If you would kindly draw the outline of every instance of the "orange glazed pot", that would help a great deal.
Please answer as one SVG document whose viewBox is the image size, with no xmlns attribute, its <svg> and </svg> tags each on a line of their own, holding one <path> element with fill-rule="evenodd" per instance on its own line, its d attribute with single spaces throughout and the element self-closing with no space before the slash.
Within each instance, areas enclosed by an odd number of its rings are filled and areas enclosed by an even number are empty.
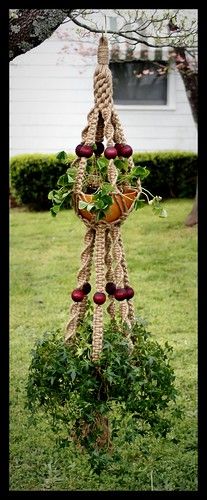
<svg viewBox="0 0 207 500">
<path fill-rule="evenodd" d="M 124 193 L 113 194 L 113 203 L 108 209 L 105 216 L 102 220 L 109 222 L 113 222 L 117 220 L 122 216 L 125 211 L 125 205 L 129 211 L 131 206 L 138 194 L 138 191 L 131 188 L 125 188 Z M 78 212 L 81 216 L 89 221 L 91 221 L 94 214 L 90 212 L 85 209 L 79 209 Z M 93 194 L 88 194 L 82 193 L 80 196 L 80 200 L 84 201 L 88 203 L 93 203 Z"/>
</svg>

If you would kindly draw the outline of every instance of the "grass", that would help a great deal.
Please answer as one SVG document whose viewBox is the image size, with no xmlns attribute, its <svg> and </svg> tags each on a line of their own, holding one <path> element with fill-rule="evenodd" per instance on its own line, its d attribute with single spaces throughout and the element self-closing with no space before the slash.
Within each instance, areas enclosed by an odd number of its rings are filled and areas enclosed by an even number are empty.
<svg viewBox="0 0 207 500">
<path fill-rule="evenodd" d="M 176 375 L 176 385 L 180 392 L 178 403 L 184 411 L 183 418 L 177 422 L 173 431 L 165 438 L 156 438 L 152 435 L 141 438 L 137 436 L 133 444 L 122 443 L 120 438 L 118 444 L 122 459 L 106 467 L 98 477 L 90 468 L 87 453 L 81 453 L 71 445 L 67 448 L 57 448 L 54 436 L 44 415 L 40 415 L 37 426 L 29 425 L 28 412 L 24 409 L 25 387 L 32 349 L 36 340 L 47 330 L 61 327 L 63 332 L 68 319 L 71 291 L 76 285 L 76 275 L 80 265 L 80 254 L 83 248 L 84 226 L 72 211 L 64 211 L 54 220 L 48 212 L 32 213 L 22 209 L 12 209 L 10 217 L 10 490 L 141 490 L 197 490 L 197 280 L 197 228 L 187 228 L 183 222 L 191 209 L 192 200 L 167 200 L 168 217 L 164 220 L 154 216 L 148 206 L 132 214 L 122 227 L 122 232 L 131 283 L 135 290 L 134 302 L 137 314 L 148 320 L 150 330 L 161 345 L 167 340 L 173 348 L 172 364 Z"/>
</svg>

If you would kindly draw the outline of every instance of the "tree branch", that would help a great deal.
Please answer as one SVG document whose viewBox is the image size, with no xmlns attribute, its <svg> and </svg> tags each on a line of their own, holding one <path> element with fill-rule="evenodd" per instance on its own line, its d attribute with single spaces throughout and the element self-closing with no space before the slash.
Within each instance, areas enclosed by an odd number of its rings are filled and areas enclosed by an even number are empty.
<svg viewBox="0 0 207 500">
<path fill-rule="evenodd" d="M 150 39 L 153 38 L 157 39 L 158 37 L 151 35 L 147 35 L 139 34 L 139 32 L 134 30 L 132 31 L 138 35 L 137 37 L 127 35 L 128 31 L 121 32 L 121 30 L 117 31 L 108 29 L 106 33 L 116 36 L 122 37 L 129 41 L 136 42 L 137 44 L 141 43 L 149 47 L 157 48 L 157 47 L 161 48 L 168 47 L 174 48 L 176 46 L 181 45 L 180 41 L 177 38 L 177 42 L 175 43 L 176 38 L 167 36 L 165 37 L 159 37 L 159 39 L 165 38 L 166 43 L 152 43 L 142 38 L 146 38 Z M 103 30 L 96 28 L 94 28 L 89 25 L 82 22 L 75 17 L 75 19 L 72 12 L 68 16 L 75 24 L 81 28 L 85 29 L 88 31 L 101 34 Z M 182 46 L 185 46 L 185 35 L 186 34 L 182 35 Z M 186 38 L 190 35 L 187 33 Z M 186 41 L 186 48 L 188 45 Z M 183 39 L 184 36 L 184 41 Z"/>
<path fill-rule="evenodd" d="M 97 27 L 94 21 L 90 19 L 90 15 L 99 11 L 92 9 L 10 9 L 10 24 L 9 28 L 10 48 L 9 59 L 12 60 L 17 56 L 26 52 L 42 43 L 45 39 L 49 38 L 57 27 L 63 23 L 72 21 L 77 26 L 89 32 L 101 34 L 102 30 Z M 124 23 L 119 30 L 107 30 L 108 34 L 117 39 L 118 36 L 121 44 L 121 40 L 126 41 L 132 45 L 141 44 L 145 45 L 146 47 L 159 48 L 169 47 L 173 48 L 181 46 L 186 48 L 186 50 L 196 48 L 194 38 L 196 35 L 196 27 L 192 26 L 197 22 L 193 20 L 190 28 L 184 28 L 184 19 L 182 23 L 182 35 L 175 37 L 170 34 L 164 36 L 156 35 L 156 28 L 161 29 L 163 21 L 169 20 L 168 12 L 164 12 L 164 14 L 161 18 L 156 17 L 159 10 L 155 9 L 148 20 L 146 13 L 138 9 L 134 10 L 135 16 L 131 18 L 129 14 L 129 21 L 123 12 L 114 8 L 114 12 L 118 17 L 123 19 Z M 151 25 L 155 33 L 147 34 L 145 29 Z M 138 26 L 130 30 L 130 24 L 132 25 L 141 20 Z M 171 16 L 171 19 L 176 17 L 178 10 Z M 188 40 L 191 35 L 191 41 Z M 83 22 L 86 18 L 87 22 Z M 92 27 L 89 23 L 93 23 Z"/>
<path fill-rule="evenodd" d="M 13 60 L 17 56 L 24 53 L 37 46 L 52 35 L 54 31 L 71 12 L 71 10 L 47 9 L 16 9 L 14 14 L 11 9 L 9 28 L 9 60 Z"/>
</svg>

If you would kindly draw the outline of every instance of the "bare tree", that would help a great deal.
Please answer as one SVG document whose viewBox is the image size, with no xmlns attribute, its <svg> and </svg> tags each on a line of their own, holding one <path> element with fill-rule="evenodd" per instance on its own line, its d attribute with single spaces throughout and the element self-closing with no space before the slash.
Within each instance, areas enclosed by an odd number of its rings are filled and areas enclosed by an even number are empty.
<svg viewBox="0 0 207 500">
<path fill-rule="evenodd" d="M 103 20 L 105 14 L 116 16 L 117 28 L 113 29 L 107 28 L 107 32 L 112 42 L 118 43 L 127 42 L 132 51 L 140 44 L 150 47 L 158 48 L 167 47 L 172 49 L 169 63 L 173 60 L 183 80 L 195 123 L 197 124 L 197 96 L 198 92 L 197 73 L 197 37 L 198 33 L 197 22 L 197 9 L 190 9 L 128 9 L 102 9 L 10 9 L 9 36 L 10 40 L 9 55 L 10 60 L 30 50 L 51 36 L 55 29 L 63 23 L 70 22 L 74 23 L 81 34 L 88 32 L 103 33 Z M 197 223 L 197 200 L 198 194 L 197 189 L 193 207 L 185 222 L 186 225 L 192 226 Z"/>
</svg>

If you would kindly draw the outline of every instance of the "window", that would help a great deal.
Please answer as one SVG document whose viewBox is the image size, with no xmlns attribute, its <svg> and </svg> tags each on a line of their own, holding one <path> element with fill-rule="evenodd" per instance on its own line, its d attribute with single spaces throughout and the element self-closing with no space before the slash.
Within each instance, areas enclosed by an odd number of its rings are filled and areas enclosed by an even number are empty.
<svg viewBox="0 0 207 500">
<path fill-rule="evenodd" d="M 110 62 L 110 68 L 112 72 L 113 80 L 113 99 L 115 104 L 132 105 L 167 105 L 167 74 L 165 71 L 166 62 L 160 61 L 153 62 L 151 61 L 123 61 L 119 62 Z"/>
</svg>

